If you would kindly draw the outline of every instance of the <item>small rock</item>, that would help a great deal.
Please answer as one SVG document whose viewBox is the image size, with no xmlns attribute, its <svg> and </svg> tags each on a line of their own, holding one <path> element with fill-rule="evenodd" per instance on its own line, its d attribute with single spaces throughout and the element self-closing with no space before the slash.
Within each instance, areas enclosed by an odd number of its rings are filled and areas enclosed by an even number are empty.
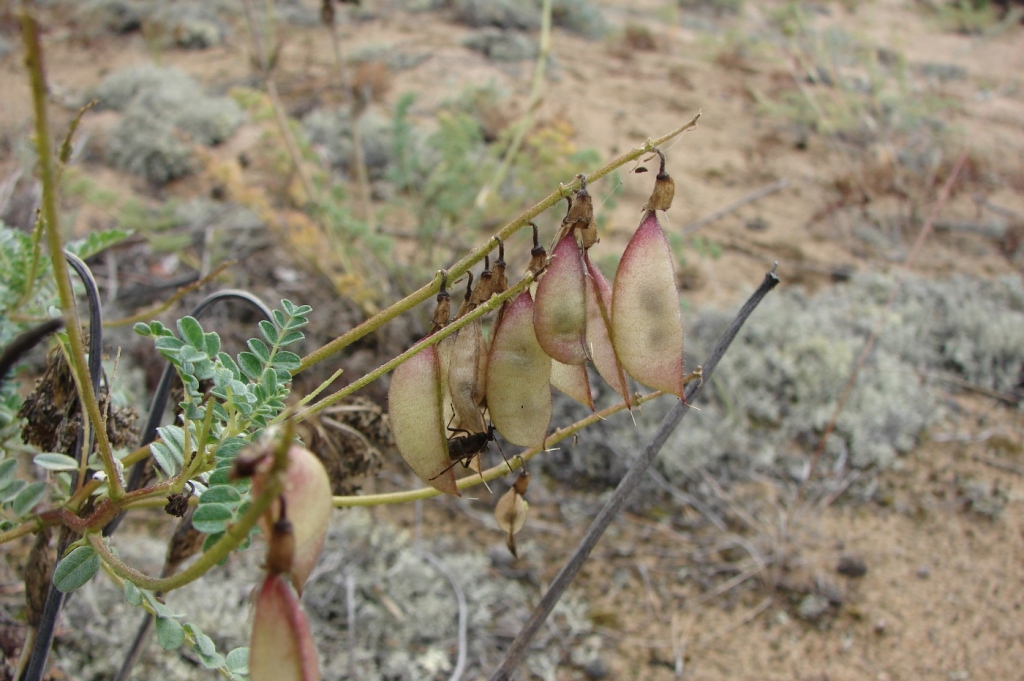
<svg viewBox="0 0 1024 681">
<path fill-rule="evenodd" d="M 930 568 L 926 565 L 922 565 L 917 568 L 916 575 L 919 579 L 927 579 L 931 573 Z"/>
<path fill-rule="evenodd" d="M 888 624 L 886 619 L 880 619 L 875 622 L 873 626 L 873 630 L 875 634 L 880 636 L 886 634 Z"/>
<path fill-rule="evenodd" d="M 839 560 L 836 569 L 838 573 L 851 578 L 860 578 L 866 575 L 867 571 L 867 567 L 862 557 L 852 554 L 843 554 Z"/>
<path fill-rule="evenodd" d="M 800 618 L 810 622 L 814 622 L 821 618 L 829 609 L 830 605 L 827 598 L 818 594 L 809 594 L 800 601 L 797 613 Z"/>
<path fill-rule="evenodd" d="M 606 678 L 609 672 L 607 667 L 600 658 L 594 658 L 588 662 L 583 666 L 583 670 L 587 677 L 587 678 L 595 681 Z"/>
</svg>

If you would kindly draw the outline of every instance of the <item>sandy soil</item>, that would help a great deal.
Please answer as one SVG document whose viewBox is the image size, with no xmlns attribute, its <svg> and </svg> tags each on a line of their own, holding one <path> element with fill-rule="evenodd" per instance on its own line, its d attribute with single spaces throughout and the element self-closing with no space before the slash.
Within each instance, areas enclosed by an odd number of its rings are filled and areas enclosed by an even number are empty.
<svg viewBox="0 0 1024 681">
<path fill-rule="evenodd" d="M 782 3 L 747 3 L 740 16 L 689 12 L 661 0 L 604 0 L 600 4 L 617 32 L 600 42 L 555 30 L 548 81 L 537 119 L 571 124 L 576 145 L 610 157 L 679 125 L 701 110 L 700 126 L 665 148 L 678 190 L 670 227 L 678 229 L 780 179 L 787 187 L 731 212 L 699 231 L 705 255 L 689 256 L 679 278 L 691 305 L 729 305 L 748 295 L 776 260 L 784 284 L 815 290 L 856 271 L 889 271 L 902 262 L 961 150 L 969 153 L 962 176 L 913 266 L 915 273 L 937 277 L 961 274 L 989 277 L 1021 274 L 1020 234 L 1024 227 L 1024 42 L 1020 25 L 1006 25 L 979 36 L 946 31 L 920 4 L 882 0 L 848 10 L 857 3 L 828 3 L 806 7 L 805 24 L 822 35 L 832 28 L 875 50 L 872 58 L 835 67 L 853 81 L 878 62 L 879 47 L 897 54 L 909 65 L 903 111 L 940 99 L 908 128 L 895 129 L 860 106 L 861 97 L 809 83 L 804 68 L 820 53 L 771 29 Z M 799 500 L 798 490 L 757 479 L 721 493 L 729 518 L 728 534 L 718 533 L 692 511 L 661 518 L 627 515 L 617 522 L 577 581 L 602 641 L 608 679 L 949 679 L 1024 679 L 1024 519 L 1023 422 L 1018 409 L 968 391 L 948 395 L 960 407 L 892 471 L 862 473 L 878 482 L 869 499 L 841 496 L 813 506 Z M 402 52 L 430 54 L 417 68 L 394 72 L 381 108 L 387 111 L 404 91 L 416 91 L 418 110 L 427 111 L 466 84 L 494 82 L 527 101 L 532 63 L 496 64 L 459 46 L 468 28 L 451 22 L 446 12 L 412 14 L 383 6 L 375 19 L 341 28 L 348 50 L 383 42 Z M 49 27 L 47 46 L 56 115 L 70 115 L 58 106 L 62 93 L 87 89 L 111 71 L 149 58 L 180 66 L 214 88 L 244 82 L 252 74 L 242 30 L 225 45 L 195 52 L 151 49 L 140 34 L 83 41 L 59 22 Z M 292 27 L 279 59 L 283 95 L 293 105 L 313 91 L 332 102 L 333 57 L 323 30 Z M 544 584 L 556 571 L 585 524 L 567 521 L 557 503 L 564 490 L 536 489 L 531 515 L 544 530 L 525 531 L 525 564 Z M 591 187 L 597 204 L 616 194 L 601 252 L 612 253 L 629 237 L 650 185 L 647 176 L 621 173 L 621 187 L 605 180 Z M 21 62 L 10 55 L 0 65 L 0 125 L 7 136 L 26 130 L 29 111 Z M 96 183 L 151 200 L 208 193 L 213 180 L 202 173 L 155 192 L 106 168 L 92 174 Z M 994 220 L 984 201 L 1015 214 L 1004 236 L 991 237 L 956 227 Z M 246 127 L 216 153 L 225 159 L 259 146 L 261 135 Z M 779 111 L 789 96 L 822 113 L 817 128 Z M 822 131 L 842 118 L 835 111 L 852 112 L 874 135 Z M 452 531 L 468 546 L 493 544 L 495 536 L 471 523 Z M 101 211 L 77 214 L 76 231 L 111 222 Z M 382 510 L 381 517 L 412 526 L 413 510 Z M 621 35 L 626 25 L 644 29 L 654 49 Z M 860 577 L 836 572 L 843 557 L 867 567 Z M 565 666 L 558 678 L 587 678 L 583 670 Z M 935 65 L 956 67 L 956 77 L 937 78 Z M 105 121 L 89 114 L 84 129 L 101 131 Z M 0 169 L 5 176 L 18 162 L 7 152 Z M 928 133 L 930 120 L 939 121 L 942 135 Z M 880 238 L 864 240 L 865 224 Z M 987 514 L 991 501 L 1006 507 Z"/>
</svg>

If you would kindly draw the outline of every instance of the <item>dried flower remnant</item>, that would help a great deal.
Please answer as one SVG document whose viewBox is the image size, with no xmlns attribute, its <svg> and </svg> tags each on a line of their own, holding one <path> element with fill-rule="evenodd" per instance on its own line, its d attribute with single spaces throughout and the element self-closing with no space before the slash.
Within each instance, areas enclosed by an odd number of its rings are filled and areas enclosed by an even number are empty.
<svg viewBox="0 0 1024 681">
<path fill-rule="evenodd" d="M 524 526 L 529 505 L 524 498 L 530 479 L 530 474 L 524 470 L 513 485 L 499 500 L 495 508 L 495 518 L 499 527 L 506 535 L 506 544 L 513 556 L 518 557 L 515 536 Z"/>
</svg>

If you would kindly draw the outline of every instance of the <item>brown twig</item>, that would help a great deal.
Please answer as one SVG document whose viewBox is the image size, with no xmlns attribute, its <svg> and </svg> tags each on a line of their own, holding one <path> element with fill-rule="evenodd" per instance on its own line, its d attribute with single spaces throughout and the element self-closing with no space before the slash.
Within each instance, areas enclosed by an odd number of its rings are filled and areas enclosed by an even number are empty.
<svg viewBox="0 0 1024 681">
<path fill-rule="evenodd" d="M 716 221 L 746 205 L 779 191 L 788 186 L 790 182 L 786 177 L 760 188 L 721 208 L 704 217 L 685 225 L 679 233 L 684 236 L 692 233 L 711 223 Z"/>
</svg>

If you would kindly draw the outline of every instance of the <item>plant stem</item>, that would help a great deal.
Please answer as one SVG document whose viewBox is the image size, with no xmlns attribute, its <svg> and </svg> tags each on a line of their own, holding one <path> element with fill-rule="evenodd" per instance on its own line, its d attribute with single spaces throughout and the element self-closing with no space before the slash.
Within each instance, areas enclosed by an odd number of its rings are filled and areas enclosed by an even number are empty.
<svg viewBox="0 0 1024 681">
<path fill-rule="evenodd" d="M 326 359 L 437 293 L 442 279 L 439 274 L 428 284 L 303 358 L 300 365 L 292 374 L 295 375 Z M 701 113 L 697 113 L 691 120 L 669 133 L 653 140 L 649 140 L 642 145 L 616 158 L 597 170 L 586 175 L 588 183 L 604 177 L 625 164 L 637 159 L 696 125 Z M 574 190 L 579 188 L 580 180 L 576 179 L 568 185 L 563 185 L 557 190 L 503 227 L 496 236 L 504 240 L 528 224 L 535 217 L 551 207 Z M 493 239 L 473 250 L 464 258 L 447 270 L 450 281 L 456 280 L 493 250 L 495 243 Z"/>
<path fill-rule="evenodd" d="M 230 525 L 222 538 L 201 555 L 196 561 L 183 571 L 164 578 L 151 577 L 126 564 L 111 551 L 106 542 L 99 534 L 93 533 L 85 535 L 88 542 L 115 574 L 130 581 L 138 587 L 155 591 L 168 592 L 186 585 L 198 579 L 224 559 L 244 541 L 263 513 L 267 511 L 273 502 L 283 489 L 283 484 L 277 476 L 270 476 L 267 486 L 235 523 Z"/>
<path fill-rule="evenodd" d="M 534 280 L 534 275 L 530 272 L 518 283 L 500 294 L 496 294 L 471 312 L 418 342 L 410 348 L 378 368 L 313 405 L 299 412 L 292 417 L 296 422 L 305 420 L 337 402 L 389 372 L 426 348 L 438 343 L 446 337 L 454 333 L 474 320 L 494 310 L 511 297 L 527 289 Z M 271 421 L 271 425 L 281 421 L 287 412 L 283 413 Z"/>
<path fill-rule="evenodd" d="M 116 500 L 123 496 L 124 489 L 116 467 L 94 389 L 88 373 L 82 334 L 59 227 L 55 183 L 50 145 L 51 138 L 46 109 L 46 87 L 42 48 L 36 22 L 27 10 L 27 1 L 23 6 L 21 20 L 26 49 L 26 62 L 30 75 L 35 121 L 36 145 L 39 156 L 45 226 L 52 265 L 72 357 L 71 367 L 75 377 L 80 399 L 94 431 L 98 449 L 108 481 L 109 497 Z"/>
<path fill-rule="evenodd" d="M 517 469 L 543 451 L 549 451 L 549 447 L 593 424 L 629 407 L 624 401 L 582 419 L 547 436 L 543 445 L 532 447 L 512 457 L 507 463 L 503 462 L 478 474 L 474 474 L 457 480 L 457 489 L 462 490 L 497 479 Z M 432 487 L 425 487 L 416 490 L 368 495 L 338 496 L 333 497 L 334 507 L 339 508 L 403 503 L 439 496 L 441 492 Z M 644 395 L 634 396 L 632 404 L 639 405 L 665 395 L 664 391 L 657 391 Z"/>
</svg>

